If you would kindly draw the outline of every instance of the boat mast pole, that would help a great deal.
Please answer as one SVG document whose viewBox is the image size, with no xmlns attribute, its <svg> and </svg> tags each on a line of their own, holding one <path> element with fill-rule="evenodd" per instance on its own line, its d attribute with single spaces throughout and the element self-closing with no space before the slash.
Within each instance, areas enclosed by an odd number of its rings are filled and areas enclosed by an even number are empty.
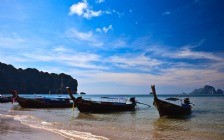
<svg viewBox="0 0 224 140">
<path fill-rule="evenodd" d="M 156 98 L 157 100 L 156 90 L 155 89 L 155 85 L 151 85 L 152 92 L 155 99 Z"/>
<path fill-rule="evenodd" d="M 66 87 L 67 91 L 70 96 L 70 97 L 73 101 L 74 103 L 76 99 L 73 95 L 72 92 L 69 87 Z"/>
</svg>

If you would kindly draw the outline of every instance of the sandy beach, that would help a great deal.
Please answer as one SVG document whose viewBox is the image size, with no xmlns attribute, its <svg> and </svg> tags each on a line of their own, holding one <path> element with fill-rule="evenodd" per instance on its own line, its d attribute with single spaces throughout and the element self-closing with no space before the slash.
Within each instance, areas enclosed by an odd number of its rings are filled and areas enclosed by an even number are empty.
<svg viewBox="0 0 224 140">
<path fill-rule="evenodd" d="M 14 139 L 21 140 L 38 140 L 42 139 L 55 140 L 67 140 L 67 139 L 63 137 L 58 134 L 51 132 L 39 129 L 32 128 L 28 126 L 21 124 L 20 122 L 15 120 L 11 118 L 7 118 L 0 116 L 0 140 L 16 140 Z"/>
<path fill-rule="evenodd" d="M 177 140 L 175 139 L 189 140 L 187 139 L 196 140 L 223 140 L 224 138 L 223 134 L 224 122 L 223 120 L 224 116 L 223 96 L 212 97 L 208 96 L 198 97 L 191 97 L 192 102 L 197 103 L 194 108 L 191 115 L 183 118 L 177 118 L 159 117 L 158 111 L 152 106 L 153 97 L 137 96 L 136 98 L 139 102 L 146 103 L 151 103 L 151 109 L 147 106 L 139 105 L 137 110 L 133 112 L 95 113 L 80 113 L 76 107 L 73 112 L 71 108 L 64 109 L 38 109 L 22 108 L 16 103 L 12 105 L 12 103 L 0 104 L 0 140 L 12 140 L 16 139 L 23 140 L 64 140 L 68 139 L 81 140 L 121 140 L 126 139 L 131 140 L 142 139 L 146 140 L 157 139 L 170 139 Z M 159 96 L 164 99 L 168 96 Z M 97 99 L 97 96 L 89 96 Z"/>
</svg>

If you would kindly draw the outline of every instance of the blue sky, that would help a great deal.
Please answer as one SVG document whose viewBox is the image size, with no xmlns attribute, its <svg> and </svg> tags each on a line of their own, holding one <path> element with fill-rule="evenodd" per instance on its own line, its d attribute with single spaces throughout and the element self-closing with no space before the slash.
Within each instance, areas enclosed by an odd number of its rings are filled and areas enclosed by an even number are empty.
<svg viewBox="0 0 224 140">
<path fill-rule="evenodd" d="M 70 0 L 2 0 L 0 3 L 0 62 L 10 64 L 18 68 L 35 68 L 42 71 L 53 73 L 66 73 L 78 80 L 79 84 L 78 92 L 82 91 L 88 94 L 147 94 L 151 92 L 150 85 L 155 83 L 158 94 L 175 94 L 185 92 L 191 92 L 193 89 L 202 87 L 207 84 L 223 89 L 224 85 L 224 11 L 223 7 L 224 1 L 220 0 L 170 0 L 168 1 L 158 0 Z"/>
</svg>

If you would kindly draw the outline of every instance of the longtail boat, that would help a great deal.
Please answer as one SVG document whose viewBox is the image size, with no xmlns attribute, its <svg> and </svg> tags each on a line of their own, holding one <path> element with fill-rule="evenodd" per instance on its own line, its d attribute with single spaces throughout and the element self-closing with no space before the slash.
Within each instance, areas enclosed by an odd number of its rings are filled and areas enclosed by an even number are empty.
<svg viewBox="0 0 224 140">
<path fill-rule="evenodd" d="M 21 107 L 26 108 L 69 108 L 73 106 L 73 103 L 69 101 L 71 100 L 68 98 L 48 98 L 42 97 L 32 98 L 28 98 L 20 97 L 17 92 L 16 90 L 11 90 L 11 92 L 13 96 L 13 100 L 15 100 L 16 98 L 16 100 L 19 104 Z"/>
<path fill-rule="evenodd" d="M 0 103 L 5 103 L 12 102 L 12 97 L 10 96 L 1 96 L 0 94 Z"/>
<path fill-rule="evenodd" d="M 68 93 L 75 104 L 80 112 L 95 112 L 99 113 L 110 112 L 129 111 L 131 111 L 135 110 L 136 102 L 135 97 L 131 97 L 129 100 L 129 104 L 127 100 L 127 102 L 122 102 L 114 101 L 116 102 L 106 101 L 93 101 L 88 99 L 84 99 L 81 97 L 75 98 L 72 93 L 69 87 L 66 88 Z M 112 100 L 116 98 L 106 97 L 102 97 L 102 98 Z"/>
<path fill-rule="evenodd" d="M 191 104 L 189 100 L 189 98 L 185 98 L 183 103 L 180 104 L 182 105 L 179 105 L 165 101 L 158 99 L 156 94 L 155 85 L 152 85 L 151 87 L 154 98 L 154 100 L 153 104 L 157 109 L 159 113 L 160 116 L 178 116 L 187 115 L 191 114 L 191 108 L 192 108 Z M 169 98 L 169 100 L 177 100 L 174 98 Z"/>
</svg>

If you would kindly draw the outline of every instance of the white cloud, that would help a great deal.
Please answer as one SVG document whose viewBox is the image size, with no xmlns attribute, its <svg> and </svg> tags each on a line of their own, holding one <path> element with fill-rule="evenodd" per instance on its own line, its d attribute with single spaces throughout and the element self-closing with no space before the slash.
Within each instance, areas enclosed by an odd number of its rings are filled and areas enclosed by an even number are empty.
<svg viewBox="0 0 224 140">
<path fill-rule="evenodd" d="M 198 87 L 196 88 L 203 86 L 208 82 L 213 83 L 213 85 L 219 85 L 219 86 L 223 84 L 223 73 L 219 73 L 218 74 L 216 70 L 208 70 L 182 69 L 175 68 L 173 69 L 166 69 L 162 74 L 158 75 L 142 73 L 126 72 L 108 72 L 104 71 L 88 70 L 87 71 L 83 70 L 79 70 L 74 74 L 78 73 L 78 77 L 82 77 L 82 81 L 86 83 L 98 83 L 114 83 L 123 85 L 134 86 L 138 86 L 154 84 L 162 86 L 178 86 L 181 88 L 186 87 L 184 88 L 193 87 Z"/>
<path fill-rule="evenodd" d="M 199 85 L 204 85 L 209 81 L 213 83 L 220 84 L 223 82 L 223 78 L 222 77 L 223 73 L 218 72 L 214 69 L 187 69 L 179 68 L 175 68 L 173 69 L 163 70 L 163 75 L 156 76 L 156 80 L 160 83 L 158 84 L 169 85 L 180 85 L 183 87 L 190 86 L 188 85 L 200 87 Z"/>
<path fill-rule="evenodd" d="M 96 38 L 98 37 L 94 35 L 91 31 L 85 32 L 81 32 L 77 30 L 74 28 L 73 28 L 71 29 L 66 32 L 66 36 L 77 42 L 86 43 L 88 43 L 88 45 L 97 47 L 101 47 L 105 44 L 103 42 Z"/>
<path fill-rule="evenodd" d="M 166 11 L 161 14 L 163 15 L 170 15 L 172 13 L 170 11 Z"/>
<path fill-rule="evenodd" d="M 150 37 L 145 37 L 138 39 L 131 44 L 127 44 L 128 38 L 121 38 L 114 40 L 112 39 L 107 45 L 112 46 L 111 44 L 117 45 L 112 49 L 116 50 L 118 47 L 131 46 L 125 53 L 121 55 L 117 54 L 113 56 L 108 56 L 106 50 L 104 50 L 105 54 L 101 55 L 96 53 L 80 52 L 71 47 L 68 47 L 64 44 L 58 46 L 56 42 L 56 47 L 52 47 L 53 42 L 50 44 L 51 48 L 49 48 L 49 43 L 50 42 L 35 38 L 25 38 L 17 34 L 0 34 L 0 54 L 1 62 L 14 65 L 18 67 L 26 68 L 31 66 L 44 71 L 72 74 L 73 78 L 82 78 L 79 81 L 92 84 L 97 83 L 114 83 L 118 85 L 133 86 L 138 86 L 154 84 L 162 86 L 167 86 L 190 87 L 192 90 L 192 86 L 200 87 L 209 82 L 214 86 L 218 86 L 223 85 L 223 78 L 224 58 L 223 52 L 215 52 L 195 51 L 194 48 L 204 44 L 204 39 L 198 43 L 184 46 L 175 50 L 171 47 L 154 44 L 150 44 Z M 97 46 L 104 46 L 104 42 L 91 31 L 83 32 L 73 28 L 66 32 L 67 37 L 74 39 L 74 40 Z M 118 68 L 123 68 L 124 72 L 113 71 Z M 132 47 L 136 45 L 138 50 L 133 53 Z M 191 60 L 196 60 L 200 59 L 196 64 Z M 21 50 L 20 46 L 26 46 L 26 48 Z M 187 59 L 192 62 L 187 63 Z M 131 52 L 127 52 L 130 48 Z M 201 63 L 201 61 L 205 62 L 207 63 Z M 71 71 L 75 69 L 77 71 Z M 110 90 L 113 91 L 112 87 Z M 82 44 L 81 46 L 86 46 Z"/>
<path fill-rule="evenodd" d="M 63 46 L 59 46 L 54 48 L 53 47 L 52 51 L 59 52 L 59 53 L 63 52 L 67 52 L 69 50 Z"/>
<path fill-rule="evenodd" d="M 101 33 L 102 32 L 107 33 L 108 31 L 113 29 L 112 25 L 109 25 L 108 28 L 104 27 L 102 29 L 98 28 L 97 27 L 96 32 L 100 32 Z"/>
<path fill-rule="evenodd" d="M 93 17 L 97 17 L 101 15 L 102 13 L 102 11 L 101 10 L 97 11 L 92 10 L 92 9 L 91 5 L 90 7 L 86 0 L 83 0 L 83 2 L 78 2 L 77 4 L 73 4 L 70 8 L 70 10 L 69 15 L 78 14 L 76 15 L 81 16 L 87 19 L 89 19 Z"/>
<path fill-rule="evenodd" d="M 105 0 L 96 0 L 96 3 L 100 3 L 105 2 Z"/>
<path fill-rule="evenodd" d="M 94 62 L 98 62 L 101 61 L 101 57 L 100 56 L 96 54 L 86 53 L 77 53 L 79 52 L 72 54 L 67 54 L 59 57 L 61 62 L 63 62 L 70 66 L 76 67 L 79 68 L 84 68 L 98 70 L 108 69 L 105 67 L 100 65 L 94 64 Z"/>
<path fill-rule="evenodd" d="M 121 13 L 113 9 L 112 12 L 115 13 L 120 17 L 124 15 L 124 13 Z"/>
<path fill-rule="evenodd" d="M 106 34 L 108 31 L 108 30 L 112 30 L 112 25 L 108 25 L 110 26 L 108 28 L 104 27 L 103 26 L 103 30 Z"/>
<path fill-rule="evenodd" d="M 15 33 L 3 34 L 0 33 L 0 47 L 9 48 L 23 48 L 26 46 L 22 45 L 26 42 L 25 38 L 20 37 L 20 36 Z"/>
<path fill-rule="evenodd" d="M 152 59 L 143 55 L 137 55 L 135 56 L 131 55 L 129 56 L 115 56 L 109 57 L 107 61 L 109 62 L 113 65 L 123 68 L 135 70 L 148 71 L 152 69 L 154 67 L 161 65 L 162 63 L 161 61 L 154 59 Z"/>
<path fill-rule="evenodd" d="M 95 62 L 100 62 L 102 58 L 101 57 L 100 55 L 92 53 L 79 52 L 75 51 L 70 48 L 63 47 L 59 46 L 60 47 L 56 47 L 51 50 L 46 52 L 47 51 L 41 50 L 35 50 L 34 48 L 33 52 L 27 53 L 27 52 L 19 54 L 28 60 L 31 60 L 37 62 L 45 62 L 58 63 L 62 65 L 63 66 L 67 65 L 68 66 L 76 67 L 77 68 L 96 69 L 96 70 L 107 69 L 106 67 L 99 65 L 95 64 Z"/>
<path fill-rule="evenodd" d="M 100 16 L 104 14 L 110 14 L 114 13 L 118 14 L 119 18 L 120 17 L 124 14 L 122 13 L 121 13 L 115 10 L 110 11 L 106 10 L 105 11 L 101 10 L 93 10 L 92 6 L 90 6 L 88 2 L 85 0 L 81 1 L 83 2 L 79 2 L 75 4 L 73 4 L 70 8 L 69 15 L 71 16 L 75 14 L 82 17 L 87 19 L 91 19 L 92 17 L 96 17 Z M 100 3 L 104 2 L 104 0 L 96 0 L 96 3 Z"/>
<path fill-rule="evenodd" d="M 81 32 L 76 30 L 76 29 L 73 28 L 69 30 L 68 33 L 69 36 L 75 38 L 79 39 L 78 40 L 90 41 L 94 40 L 92 39 L 93 37 L 93 33 L 91 31 L 87 32 Z"/>
<path fill-rule="evenodd" d="M 152 52 L 156 55 L 158 56 L 158 55 L 162 57 L 174 58 L 179 59 L 187 59 L 191 60 L 198 59 L 210 60 L 219 61 L 224 61 L 224 58 L 219 55 L 218 54 L 218 53 L 209 52 L 199 51 L 194 51 L 191 49 L 200 46 L 204 42 L 203 40 L 198 43 L 193 45 L 186 45 L 176 50 L 171 49 L 170 50 L 168 46 L 152 45 L 152 46 L 147 48 L 146 52 Z"/>
<path fill-rule="evenodd" d="M 98 29 L 97 27 L 96 32 L 102 32 L 102 31 L 99 27 Z"/>
<path fill-rule="evenodd" d="M 156 55 L 160 55 L 162 57 L 166 57 L 180 59 L 187 59 L 191 60 L 198 59 L 210 60 L 219 61 L 224 61 L 224 58 L 219 55 L 218 54 L 218 53 L 207 52 L 201 51 L 194 51 L 190 48 L 192 48 L 196 47 L 191 45 L 187 45 L 183 47 L 176 50 L 166 49 L 163 47 L 159 46 L 155 46 L 148 49 L 147 50 L 147 51 L 155 53 Z"/>
<path fill-rule="evenodd" d="M 97 17 L 101 15 L 102 13 L 102 11 L 101 10 L 97 11 L 95 11 L 87 9 L 85 13 L 83 13 L 83 17 L 86 17 L 84 18 L 89 19 L 93 17 Z"/>
<path fill-rule="evenodd" d="M 195 59 L 206 59 L 210 60 L 223 61 L 224 59 L 220 57 L 208 52 L 198 51 L 196 52 L 195 50 L 195 52 L 189 49 L 185 48 L 185 49 L 180 50 L 176 52 L 174 53 L 176 54 L 172 54 L 171 52 L 170 57 L 176 58 L 180 58 Z"/>
<path fill-rule="evenodd" d="M 126 41 L 125 41 L 122 39 L 117 39 L 113 41 L 112 40 L 110 45 L 114 48 L 120 48 L 128 46 L 127 45 Z"/>
<path fill-rule="evenodd" d="M 88 6 L 88 5 L 87 1 L 82 1 L 84 2 L 80 2 L 76 4 L 73 4 L 70 8 L 69 16 L 70 15 L 76 14 L 80 16 L 83 15 L 85 9 L 86 10 Z"/>
<path fill-rule="evenodd" d="M 108 14 L 112 14 L 111 11 L 103 11 L 103 13 Z"/>
</svg>

